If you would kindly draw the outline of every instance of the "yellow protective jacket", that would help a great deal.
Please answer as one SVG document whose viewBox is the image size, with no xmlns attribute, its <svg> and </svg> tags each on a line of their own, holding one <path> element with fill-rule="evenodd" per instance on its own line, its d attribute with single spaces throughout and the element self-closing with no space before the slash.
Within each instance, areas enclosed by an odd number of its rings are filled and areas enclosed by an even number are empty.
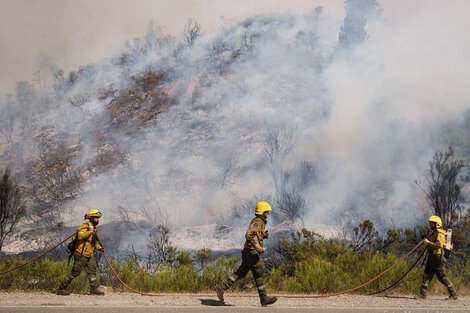
<svg viewBox="0 0 470 313">
<path fill-rule="evenodd" d="M 446 238 L 446 232 L 444 229 L 440 228 L 436 228 L 431 234 L 429 239 L 430 243 L 428 245 L 428 252 L 436 255 L 440 255 L 443 254 Z"/>
<path fill-rule="evenodd" d="M 89 258 L 93 255 L 94 249 L 102 249 L 101 245 L 97 241 L 95 234 L 97 233 L 97 230 L 90 221 L 81 225 L 78 229 L 78 243 L 75 252 L 79 253 L 88 258 Z"/>
<path fill-rule="evenodd" d="M 260 253 L 264 253 L 263 244 L 263 239 L 270 237 L 268 233 L 269 232 L 265 231 L 266 219 L 262 216 L 257 216 L 251 221 L 245 236 L 246 240 L 244 248 L 252 250 L 255 249 Z"/>
</svg>

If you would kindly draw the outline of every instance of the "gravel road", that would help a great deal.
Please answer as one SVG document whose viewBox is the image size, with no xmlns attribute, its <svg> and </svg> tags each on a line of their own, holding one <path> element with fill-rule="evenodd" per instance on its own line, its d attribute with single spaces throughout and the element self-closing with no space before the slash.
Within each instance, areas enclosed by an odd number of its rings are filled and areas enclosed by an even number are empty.
<svg viewBox="0 0 470 313">
<path fill-rule="evenodd" d="M 251 312 L 261 310 L 258 298 L 237 298 L 235 294 L 226 294 L 225 307 L 218 302 L 215 296 L 199 295 L 177 295 L 153 297 L 144 296 L 128 293 L 109 293 L 104 296 L 93 296 L 82 294 L 73 294 L 69 296 L 59 296 L 51 293 L 1 292 L 0 297 L 0 312 L 59 312 L 63 311 L 72 312 L 80 312 L 79 308 L 83 306 L 94 307 L 94 312 L 155 312 L 203 312 L 207 311 L 216 312 L 222 311 L 239 312 Z M 316 299 L 304 299 L 280 298 L 277 303 L 271 306 L 270 312 L 307 312 L 338 312 L 470 312 L 470 298 L 465 297 L 455 301 L 447 301 L 444 296 L 430 298 L 426 300 L 415 300 L 410 296 L 395 296 L 385 297 L 350 295 L 344 295 L 335 297 Z M 149 310 L 153 308 L 159 310 Z"/>
<path fill-rule="evenodd" d="M 440 309 L 418 308 L 411 309 L 401 308 L 331 308 L 282 308 L 278 307 L 272 308 L 255 307 L 257 308 L 247 307 L 157 307 L 81 307 L 49 307 L 0 307 L 2 313 L 60 313 L 64 312 L 69 313 L 82 313 L 86 310 L 90 310 L 94 313 L 156 313 L 203 313 L 210 312 L 251 313 L 255 312 L 286 313 L 461 313 L 468 312 L 468 308 L 452 309 Z"/>
</svg>

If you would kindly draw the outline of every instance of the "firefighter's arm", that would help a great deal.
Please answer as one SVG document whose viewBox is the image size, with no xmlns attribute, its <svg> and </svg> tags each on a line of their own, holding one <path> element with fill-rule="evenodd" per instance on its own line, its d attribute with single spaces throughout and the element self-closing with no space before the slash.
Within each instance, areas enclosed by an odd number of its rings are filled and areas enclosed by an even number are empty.
<svg viewBox="0 0 470 313">
<path fill-rule="evenodd" d="M 445 236 L 443 233 L 439 232 L 437 236 L 437 240 L 436 242 L 432 242 L 428 240 L 425 240 L 425 242 L 429 248 L 434 249 L 432 250 L 439 249 L 443 249 L 445 245 Z"/>
<path fill-rule="evenodd" d="M 86 224 L 84 224 L 79 228 L 78 235 L 78 240 L 82 240 L 90 238 L 90 235 L 91 237 L 94 231 L 94 229 L 93 227 L 90 231 L 89 228 Z"/>
<path fill-rule="evenodd" d="M 246 240 L 252 243 L 254 247 L 259 253 L 263 253 L 264 251 L 259 242 L 258 233 L 259 230 L 257 226 L 258 226 L 257 223 L 251 223 L 247 231 L 245 236 Z"/>
</svg>

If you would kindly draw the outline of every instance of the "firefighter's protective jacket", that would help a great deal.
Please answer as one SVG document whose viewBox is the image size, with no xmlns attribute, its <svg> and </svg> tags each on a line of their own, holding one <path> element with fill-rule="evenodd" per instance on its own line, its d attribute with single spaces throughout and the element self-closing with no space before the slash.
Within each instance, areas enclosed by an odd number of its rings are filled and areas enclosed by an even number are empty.
<svg viewBox="0 0 470 313">
<path fill-rule="evenodd" d="M 267 222 L 265 217 L 261 215 L 257 215 L 251 222 L 245 236 L 246 240 L 244 248 L 252 250 L 255 249 L 260 253 L 264 253 L 263 244 L 263 239 L 268 238 L 269 234 L 265 230 L 265 226 Z"/>
<path fill-rule="evenodd" d="M 97 230 L 90 221 L 81 225 L 78 229 L 78 243 L 75 252 L 81 254 L 85 257 L 89 258 L 93 255 L 94 249 L 102 249 L 101 245 L 98 243 L 96 235 L 97 234 Z"/>
<path fill-rule="evenodd" d="M 430 243 L 428 245 L 428 251 L 433 254 L 439 255 L 443 254 L 443 249 L 445 245 L 446 237 L 446 232 L 443 228 L 438 228 L 432 232 L 429 239 Z"/>
</svg>

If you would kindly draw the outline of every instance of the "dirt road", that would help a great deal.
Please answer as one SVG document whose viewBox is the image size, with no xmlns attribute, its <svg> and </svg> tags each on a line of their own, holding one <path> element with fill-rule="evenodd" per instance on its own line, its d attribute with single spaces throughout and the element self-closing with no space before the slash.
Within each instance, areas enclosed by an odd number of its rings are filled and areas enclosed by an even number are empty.
<svg viewBox="0 0 470 313">
<path fill-rule="evenodd" d="M 7 293 L 1 292 L 0 297 L 0 312 L 76 312 L 80 312 L 80 306 L 94 307 L 94 312 L 188 312 L 203 312 L 207 311 L 216 312 L 222 311 L 239 312 L 250 312 L 262 310 L 256 297 L 250 298 L 238 298 L 231 294 L 226 295 L 226 301 L 224 306 L 217 301 L 216 297 L 180 295 L 153 297 L 142 296 L 128 293 L 111 293 L 104 296 L 91 296 L 83 294 L 73 294 L 69 296 L 60 296 L 50 293 L 35 293 L 15 292 Z M 338 312 L 470 312 L 470 298 L 464 298 L 454 301 L 445 301 L 445 296 L 435 297 L 425 300 L 415 300 L 410 296 L 395 296 L 385 297 L 346 295 L 336 297 L 317 299 L 299 299 L 281 298 L 272 307 L 269 312 L 307 312 Z"/>
</svg>

